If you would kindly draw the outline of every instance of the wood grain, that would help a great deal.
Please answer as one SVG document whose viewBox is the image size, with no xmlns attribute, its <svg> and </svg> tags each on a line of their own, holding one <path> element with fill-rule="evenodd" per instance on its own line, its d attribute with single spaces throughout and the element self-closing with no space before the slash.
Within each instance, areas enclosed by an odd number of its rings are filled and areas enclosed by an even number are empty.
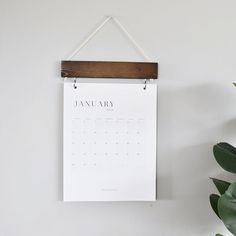
<svg viewBox="0 0 236 236">
<path fill-rule="evenodd" d="M 70 77 L 77 78 L 75 77 L 90 78 L 118 78 L 139 79 L 157 79 L 158 73 L 158 63 L 140 62 L 120 62 L 98 61 L 61 61 L 61 77 Z"/>
</svg>

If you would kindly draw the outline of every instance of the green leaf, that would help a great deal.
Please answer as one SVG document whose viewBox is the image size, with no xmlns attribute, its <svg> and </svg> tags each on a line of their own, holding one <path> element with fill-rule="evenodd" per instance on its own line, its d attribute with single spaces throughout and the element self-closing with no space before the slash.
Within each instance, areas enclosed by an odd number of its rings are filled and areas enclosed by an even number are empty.
<svg viewBox="0 0 236 236">
<path fill-rule="evenodd" d="M 230 232 L 234 235 L 236 235 L 236 182 L 235 182 L 231 184 L 226 192 L 219 198 L 218 203 L 218 212 L 220 217 Z"/>
<path fill-rule="evenodd" d="M 217 234 L 214 236 L 224 236 L 221 234 Z"/>
<path fill-rule="evenodd" d="M 220 197 L 219 195 L 215 194 L 211 194 L 209 198 L 211 206 L 213 210 L 220 219 L 220 217 L 218 211 L 218 201 Z"/>
<path fill-rule="evenodd" d="M 221 167 L 227 171 L 231 172 L 232 173 L 236 173 L 236 148 L 231 145 L 227 143 L 219 143 L 213 146 L 213 152 L 216 160 Z"/>
<path fill-rule="evenodd" d="M 225 181 L 213 178 L 211 178 L 216 187 L 221 195 L 225 193 L 225 192 L 228 188 L 230 185 L 230 183 Z"/>
</svg>

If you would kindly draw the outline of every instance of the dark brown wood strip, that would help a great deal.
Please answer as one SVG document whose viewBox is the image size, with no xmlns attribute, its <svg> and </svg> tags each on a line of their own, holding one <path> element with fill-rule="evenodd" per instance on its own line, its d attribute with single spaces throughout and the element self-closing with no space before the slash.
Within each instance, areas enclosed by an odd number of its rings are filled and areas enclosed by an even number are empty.
<svg viewBox="0 0 236 236">
<path fill-rule="evenodd" d="M 158 63 L 140 62 L 120 62 L 98 61 L 61 61 L 61 77 L 71 77 L 76 78 L 74 77 L 93 78 L 119 78 L 140 79 L 157 79 L 158 73 Z"/>
</svg>

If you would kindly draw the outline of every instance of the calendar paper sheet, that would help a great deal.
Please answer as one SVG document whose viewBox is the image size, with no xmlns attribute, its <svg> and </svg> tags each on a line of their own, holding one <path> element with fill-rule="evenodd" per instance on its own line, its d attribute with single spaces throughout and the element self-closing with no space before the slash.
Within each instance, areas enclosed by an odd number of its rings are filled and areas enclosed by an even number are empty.
<svg viewBox="0 0 236 236">
<path fill-rule="evenodd" d="M 63 194 L 64 201 L 154 201 L 156 198 L 156 141 L 157 89 L 156 84 L 148 84 L 146 90 L 143 89 L 143 84 L 115 84 L 93 83 L 80 83 L 75 90 L 72 83 L 64 83 L 64 135 L 63 178 Z"/>
</svg>

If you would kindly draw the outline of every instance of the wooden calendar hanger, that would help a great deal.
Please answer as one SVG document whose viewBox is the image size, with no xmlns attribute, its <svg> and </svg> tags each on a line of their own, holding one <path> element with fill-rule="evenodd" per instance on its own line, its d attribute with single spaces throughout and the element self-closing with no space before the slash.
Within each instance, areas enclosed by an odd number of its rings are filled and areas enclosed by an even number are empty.
<svg viewBox="0 0 236 236">
<path fill-rule="evenodd" d="M 61 61 L 61 77 L 66 78 L 114 78 L 137 79 L 145 79 L 145 86 L 147 79 L 157 79 L 158 75 L 158 63 L 154 62 L 151 62 L 151 60 L 144 51 L 133 38 L 119 21 L 115 17 L 109 16 L 87 37 L 84 41 L 67 59 L 68 60 Z M 109 61 L 72 61 L 71 59 L 92 39 L 104 26 L 111 19 L 115 24 L 118 27 L 124 32 L 127 37 L 134 46 L 144 58 L 146 62 L 131 62 Z"/>
</svg>

